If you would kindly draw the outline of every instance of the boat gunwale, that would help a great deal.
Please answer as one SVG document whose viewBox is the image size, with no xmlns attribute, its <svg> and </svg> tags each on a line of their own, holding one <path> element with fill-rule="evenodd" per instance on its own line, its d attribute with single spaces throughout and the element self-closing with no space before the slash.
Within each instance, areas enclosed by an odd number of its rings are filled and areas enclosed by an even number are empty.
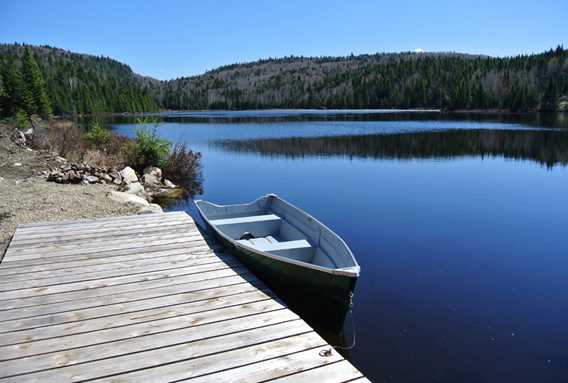
<svg viewBox="0 0 568 383">
<path fill-rule="evenodd" d="M 332 230 L 314 217 L 300 208 L 284 200 L 274 193 L 270 193 L 260 197 L 248 203 L 222 205 L 199 199 L 194 201 L 199 213 L 209 226 L 211 226 L 216 233 L 236 247 L 245 251 L 249 251 L 269 258 L 322 272 L 335 275 L 353 278 L 358 278 L 360 273 L 360 267 L 352 252 L 343 239 Z M 259 201 L 270 197 L 275 198 L 287 205 L 291 208 L 296 210 L 315 221 L 315 223 L 330 231 L 341 243 L 346 249 L 354 264 L 355 265 L 344 268 L 329 268 L 276 255 L 254 248 L 238 242 L 228 236 L 211 223 L 210 220 L 204 213 L 198 203 L 205 203 L 216 207 L 237 206 L 248 206 L 253 205 Z"/>
</svg>

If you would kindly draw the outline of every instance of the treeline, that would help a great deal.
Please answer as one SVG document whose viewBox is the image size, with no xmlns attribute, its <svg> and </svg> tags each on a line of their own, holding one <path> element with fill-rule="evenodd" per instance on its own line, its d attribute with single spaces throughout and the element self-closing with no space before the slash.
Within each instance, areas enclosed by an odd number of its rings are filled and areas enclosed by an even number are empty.
<svg viewBox="0 0 568 383">
<path fill-rule="evenodd" d="M 142 112 L 159 110 L 159 105 L 149 91 L 147 81 L 134 73 L 128 66 L 108 58 L 73 53 L 59 49 L 46 46 L 34 46 L 15 44 L 0 44 L 0 115 L 12 115 L 19 111 L 30 113 L 65 115 L 63 114 L 85 114 L 115 112 Z M 30 92 L 35 100 L 30 103 Z"/>
<path fill-rule="evenodd" d="M 568 109 L 568 51 L 560 46 L 541 54 L 502 58 L 458 54 L 418 53 L 384 54 L 317 58 L 291 57 L 225 66 L 196 77 L 186 77 L 164 82 L 158 99 L 165 108 L 172 109 L 320 108 L 437 108 L 449 110 L 464 109 L 496 109 L 516 111 Z"/>
<path fill-rule="evenodd" d="M 502 58 L 449 53 L 410 53 L 365 55 L 338 57 L 301 57 L 293 56 L 225 66 L 198 76 L 162 81 L 137 75 L 126 65 L 109 58 L 74 53 L 47 46 L 33 46 L 17 44 L 0 44 L 0 113 L 7 116 L 23 109 L 26 113 L 85 114 L 116 112 L 142 112 L 159 110 L 301 108 L 438 108 L 446 110 L 469 109 L 494 109 L 516 111 L 568 110 L 568 51 L 561 46 L 539 54 Z"/>
</svg>

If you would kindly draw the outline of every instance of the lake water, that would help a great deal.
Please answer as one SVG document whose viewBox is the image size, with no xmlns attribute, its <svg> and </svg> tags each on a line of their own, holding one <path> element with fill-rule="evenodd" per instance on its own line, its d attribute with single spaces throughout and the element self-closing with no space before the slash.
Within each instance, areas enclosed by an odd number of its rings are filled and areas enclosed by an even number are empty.
<svg viewBox="0 0 568 383">
<path fill-rule="evenodd" d="M 346 356 L 374 382 L 568 382 L 568 167 L 568 116 L 443 115 L 436 113 L 408 113 L 265 111 L 261 112 L 203 112 L 162 115 L 158 133 L 172 142 L 183 142 L 203 154 L 204 194 L 197 197 L 223 204 L 249 201 L 272 191 L 314 215 L 346 240 L 363 268 L 354 298 L 354 330 L 348 321 L 343 340 L 349 344 L 355 329 L 357 344 Z M 136 128 L 126 118 L 111 121 L 118 132 L 132 136 Z M 172 207 L 196 214 L 191 201 L 183 201 Z M 338 342 L 334 334 L 327 334 L 329 341 Z"/>
</svg>

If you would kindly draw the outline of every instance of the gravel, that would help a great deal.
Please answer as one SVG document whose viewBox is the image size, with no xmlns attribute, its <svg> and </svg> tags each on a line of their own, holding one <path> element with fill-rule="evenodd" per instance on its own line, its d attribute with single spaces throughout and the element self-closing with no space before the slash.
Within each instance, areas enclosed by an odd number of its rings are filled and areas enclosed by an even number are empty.
<svg viewBox="0 0 568 383">
<path fill-rule="evenodd" d="M 41 178 L 35 178 L 25 180 L 11 180 L 5 179 L 0 181 L 0 258 L 4 252 L 15 229 L 18 224 L 88 218 L 93 218 L 120 215 L 136 214 L 138 208 L 113 201 L 106 195 L 117 188 L 110 185 L 78 185 L 50 183 Z"/>
<path fill-rule="evenodd" d="M 110 216 L 136 214 L 139 208 L 130 205 L 126 205 L 112 200 L 108 197 L 108 193 L 117 189 L 116 185 L 104 184 L 80 185 L 46 182 L 46 177 L 43 172 L 61 165 L 56 155 L 43 151 L 37 151 L 15 145 L 11 138 L 11 131 L 4 125 L 0 125 L 0 261 L 18 224 L 76 219 L 105 217 Z"/>
</svg>

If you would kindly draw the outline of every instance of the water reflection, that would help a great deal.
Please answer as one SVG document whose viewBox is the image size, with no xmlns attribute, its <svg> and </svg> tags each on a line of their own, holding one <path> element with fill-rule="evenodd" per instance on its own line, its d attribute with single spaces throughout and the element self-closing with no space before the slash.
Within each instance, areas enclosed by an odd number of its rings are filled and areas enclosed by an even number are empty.
<svg viewBox="0 0 568 383">
<path fill-rule="evenodd" d="M 182 112 L 147 113 L 147 115 L 157 117 L 162 123 L 253 123 L 286 122 L 333 121 L 433 121 L 451 122 L 506 123 L 522 124 L 527 127 L 545 127 L 561 129 L 568 129 L 568 113 L 538 113 L 534 114 L 496 113 L 441 113 L 437 111 L 375 110 L 244 110 L 242 111 L 204 111 Z M 111 124 L 135 123 L 139 116 L 127 115 L 115 115 L 97 119 L 102 119 Z M 94 116 L 87 116 L 83 119 L 88 122 Z"/>
<path fill-rule="evenodd" d="M 213 145 L 228 151 L 257 153 L 261 155 L 292 158 L 305 157 L 321 157 L 336 156 L 381 159 L 418 159 L 439 158 L 444 159 L 468 156 L 483 156 L 501 157 L 518 160 L 531 160 L 551 168 L 556 165 L 566 166 L 568 162 L 568 132 L 555 130 L 472 130 L 454 129 L 441 131 L 426 131 L 405 133 L 314 137 L 269 138 L 242 140 L 216 140 Z"/>
</svg>

